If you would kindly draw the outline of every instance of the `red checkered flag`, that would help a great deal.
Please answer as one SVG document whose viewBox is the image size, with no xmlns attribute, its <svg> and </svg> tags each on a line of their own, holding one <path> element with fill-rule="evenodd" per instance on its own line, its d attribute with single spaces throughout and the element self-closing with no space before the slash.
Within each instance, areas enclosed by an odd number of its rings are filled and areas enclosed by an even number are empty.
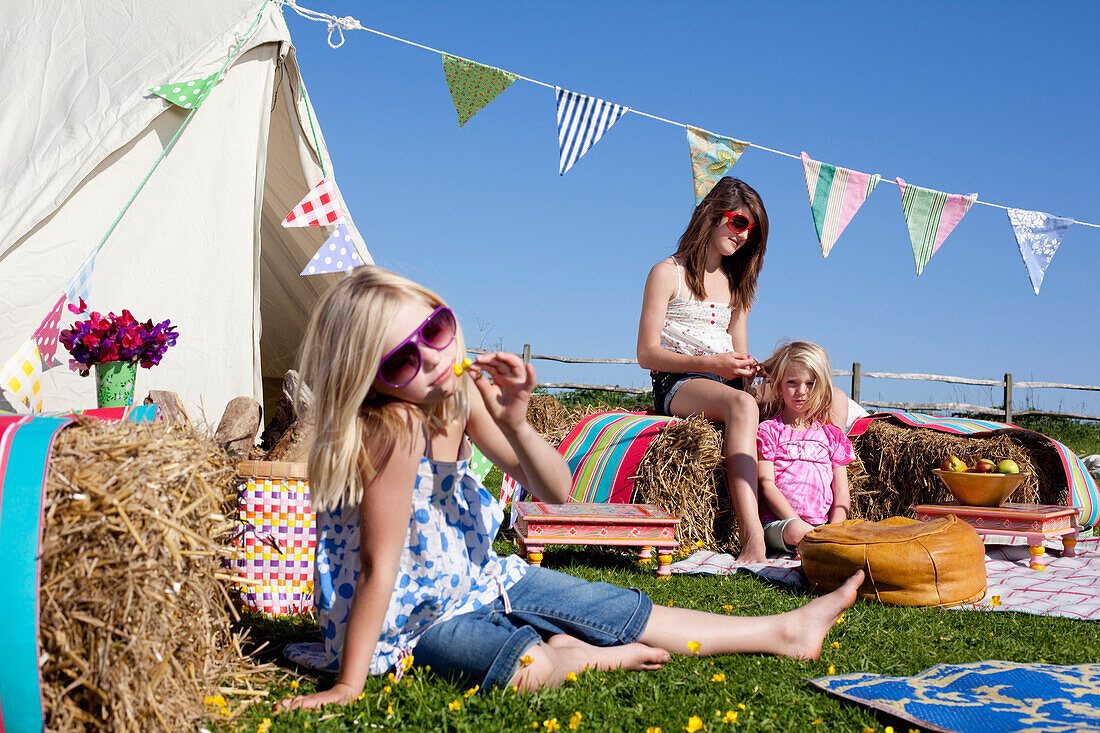
<svg viewBox="0 0 1100 733">
<path fill-rule="evenodd" d="M 321 180 L 287 215 L 282 223 L 282 227 L 311 226 L 324 226 L 333 224 L 341 220 L 342 216 L 337 205 L 337 199 L 326 178 Z"/>
</svg>

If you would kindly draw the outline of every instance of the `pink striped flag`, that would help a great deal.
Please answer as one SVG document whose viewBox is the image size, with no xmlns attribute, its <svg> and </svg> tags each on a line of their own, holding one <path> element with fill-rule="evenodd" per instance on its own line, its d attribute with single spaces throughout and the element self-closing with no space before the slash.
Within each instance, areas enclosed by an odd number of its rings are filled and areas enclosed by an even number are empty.
<svg viewBox="0 0 1100 733">
<path fill-rule="evenodd" d="M 327 178 L 323 178 L 287 215 L 282 223 L 282 227 L 313 226 L 324 226 L 333 224 L 342 219 L 335 193 L 331 188 Z"/>
<path fill-rule="evenodd" d="M 967 195 L 951 194 L 907 184 L 899 176 L 896 180 L 901 193 L 903 212 L 910 235 L 917 275 L 921 274 L 930 257 L 934 254 L 977 199 L 978 193 Z"/>
<path fill-rule="evenodd" d="M 801 155 L 813 217 L 823 257 L 827 257 L 831 249 L 845 228 L 881 179 L 878 174 L 867 174 L 813 160 L 803 151 Z"/>
</svg>

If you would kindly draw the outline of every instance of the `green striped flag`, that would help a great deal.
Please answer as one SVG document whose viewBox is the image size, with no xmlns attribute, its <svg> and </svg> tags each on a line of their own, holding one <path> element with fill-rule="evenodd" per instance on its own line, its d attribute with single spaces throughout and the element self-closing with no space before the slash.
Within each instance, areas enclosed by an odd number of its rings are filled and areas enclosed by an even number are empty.
<svg viewBox="0 0 1100 733">
<path fill-rule="evenodd" d="M 850 221 L 881 179 L 880 175 L 863 173 L 813 160 L 803 151 L 801 155 L 812 213 L 823 257 L 827 257 L 833 246 Z"/>
<path fill-rule="evenodd" d="M 903 212 L 910 235 L 917 275 L 921 274 L 930 257 L 934 254 L 977 199 L 978 193 L 967 195 L 951 194 L 907 184 L 899 176 L 896 180 L 901 193 Z"/>
</svg>

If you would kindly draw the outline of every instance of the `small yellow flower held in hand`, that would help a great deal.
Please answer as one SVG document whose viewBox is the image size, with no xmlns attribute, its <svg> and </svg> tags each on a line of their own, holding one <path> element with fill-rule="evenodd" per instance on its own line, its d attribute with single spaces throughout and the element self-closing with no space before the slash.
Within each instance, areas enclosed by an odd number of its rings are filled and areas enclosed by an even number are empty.
<svg viewBox="0 0 1100 733">
<path fill-rule="evenodd" d="M 717 673 L 712 676 L 711 681 L 716 683 L 720 683 L 725 682 L 725 675 L 722 673 Z"/>
<path fill-rule="evenodd" d="M 572 672 L 570 672 L 566 674 L 565 678 L 567 681 L 574 682 L 578 679 L 576 674 Z"/>
<path fill-rule="evenodd" d="M 830 644 L 831 648 L 835 649 L 839 649 L 840 645 L 838 641 L 835 641 Z"/>
<path fill-rule="evenodd" d="M 534 663 L 534 659 L 529 655 L 524 655 L 519 660 L 522 667 L 527 667 Z"/>
<path fill-rule="evenodd" d="M 556 717 L 543 721 L 543 726 L 548 733 L 553 733 L 556 731 L 560 730 L 560 726 Z"/>
<path fill-rule="evenodd" d="M 724 612 L 728 613 L 732 613 L 734 609 L 732 605 L 728 604 L 726 604 L 721 607 Z"/>
<path fill-rule="evenodd" d="M 480 687 L 479 685 L 475 685 L 470 688 L 464 693 L 463 697 L 468 698 L 475 694 L 479 691 Z"/>
<path fill-rule="evenodd" d="M 700 650 L 702 646 L 700 642 L 696 641 L 689 641 L 687 644 L 689 651 L 693 654 L 697 654 Z"/>
<path fill-rule="evenodd" d="M 827 674 L 831 676 L 835 674 L 835 665 L 829 665 Z"/>
<path fill-rule="evenodd" d="M 1000 596 L 995 595 L 990 598 L 990 605 L 993 607 L 997 607 L 1001 605 L 1001 600 Z"/>
<path fill-rule="evenodd" d="M 575 711 L 570 717 L 569 724 L 569 728 L 573 730 L 577 729 L 583 716 L 579 711 Z"/>
<path fill-rule="evenodd" d="M 462 700 L 456 699 L 449 703 L 448 704 L 448 709 L 451 711 L 459 711 L 462 707 Z"/>
<path fill-rule="evenodd" d="M 736 723 L 738 718 L 738 712 L 733 710 L 727 711 L 721 721 L 728 724 Z"/>
<path fill-rule="evenodd" d="M 689 733 L 696 733 L 704 728 L 704 724 L 699 716 L 691 716 L 687 724 L 683 729 Z"/>
</svg>

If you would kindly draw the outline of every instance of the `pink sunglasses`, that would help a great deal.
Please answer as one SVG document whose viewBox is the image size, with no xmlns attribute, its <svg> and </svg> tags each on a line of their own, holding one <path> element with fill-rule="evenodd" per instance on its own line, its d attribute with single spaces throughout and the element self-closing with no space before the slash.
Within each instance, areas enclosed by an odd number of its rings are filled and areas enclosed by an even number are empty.
<svg viewBox="0 0 1100 733">
<path fill-rule="evenodd" d="M 756 225 L 751 223 L 749 219 L 744 213 L 738 211 L 736 212 L 725 212 L 721 215 L 726 219 L 726 224 L 730 231 L 735 234 L 739 234 L 750 230 Z"/>
<path fill-rule="evenodd" d="M 380 365 L 378 376 L 383 382 L 393 388 L 399 388 L 408 384 L 421 371 L 422 361 L 420 343 L 438 351 L 445 348 L 453 342 L 456 334 L 456 322 L 452 311 L 443 305 L 433 311 L 410 335 L 382 358 Z"/>
</svg>

